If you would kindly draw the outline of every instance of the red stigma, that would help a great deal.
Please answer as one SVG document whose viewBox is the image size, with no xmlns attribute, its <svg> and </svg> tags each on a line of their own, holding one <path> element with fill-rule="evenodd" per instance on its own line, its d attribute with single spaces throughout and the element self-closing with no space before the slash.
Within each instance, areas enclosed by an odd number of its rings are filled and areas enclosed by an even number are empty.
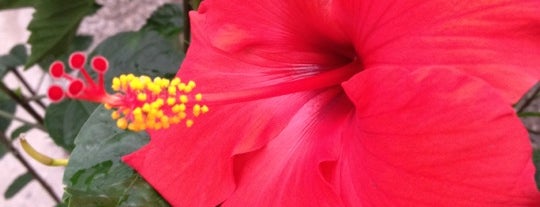
<svg viewBox="0 0 540 207">
<path fill-rule="evenodd" d="M 73 97 L 77 96 L 82 92 L 84 88 L 84 84 L 80 79 L 76 79 L 71 82 L 68 87 L 68 94 Z"/>
<path fill-rule="evenodd" d="M 94 70 L 99 73 L 104 73 L 107 71 L 108 67 L 108 61 L 102 56 L 96 56 L 92 59 L 91 63 Z"/>
<path fill-rule="evenodd" d="M 64 79 L 68 81 L 67 90 L 57 85 L 51 86 L 48 91 L 48 96 L 53 102 L 57 102 L 63 99 L 65 93 L 70 98 L 102 103 L 105 100 L 111 100 L 110 95 L 106 93 L 104 86 L 104 74 L 107 70 L 108 64 L 107 60 L 102 56 L 97 56 L 92 59 L 91 64 L 93 68 L 98 74 L 98 80 L 97 84 L 88 73 L 84 66 L 85 66 L 87 58 L 85 53 L 81 52 L 76 52 L 71 54 L 68 61 L 71 68 L 78 71 L 82 74 L 83 78 L 81 79 L 71 75 L 65 72 L 65 64 L 59 61 L 55 61 L 49 68 L 49 72 L 52 77 L 56 79 Z"/>
<path fill-rule="evenodd" d="M 59 61 L 54 61 L 56 62 L 53 62 L 49 69 L 49 72 L 52 77 L 57 79 L 62 77 L 64 74 L 65 73 L 64 68 L 65 68 L 63 63 Z"/>
<path fill-rule="evenodd" d="M 86 55 L 82 52 L 75 52 L 70 55 L 69 60 L 70 67 L 74 69 L 79 69 L 83 68 L 86 61 Z"/>
<path fill-rule="evenodd" d="M 64 92 L 62 88 L 60 86 L 56 85 L 51 85 L 48 90 L 47 94 L 49 98 L 52 102 L 58 102 L 62 100 L 64 96 Z"/>
</svg>

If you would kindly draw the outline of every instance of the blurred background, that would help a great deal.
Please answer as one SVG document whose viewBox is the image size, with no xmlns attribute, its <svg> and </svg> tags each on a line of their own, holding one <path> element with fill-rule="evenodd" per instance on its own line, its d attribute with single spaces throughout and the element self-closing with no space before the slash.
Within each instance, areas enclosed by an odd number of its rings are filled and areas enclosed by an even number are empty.
<svg viewBox="0 0 540 207">
<path fill-rule="evenodd" d="M 181 2 L 170 0 L 99 0 L 95 2 L 103 6 L 93 15 L 87 17 L 82 21 L 78 34 L 92 35 L 94 39 L 92 47 L 106 38 L 119 32 L 138 30 L 157 7 L 168 2 Z M 17 177 L 25 174 L 27 170 L 12 153 L 7 153 L 0 157 L 0 193 L 4 194 L 0 198 L 0 207 L 51 207 L 57 204 L 35 179 L 26 184 L 14 188 L 12 184 Z M 7 54 L 15 45 L 25 43 L 30 35 L 27 27 L 32 18 L 34 9 L 28 8 L 4 10 L 0 10 L 0 54 Z M 64 168 L 45 166 L 31 159 L 23 153 L 22 156 L 38 174 L 42 176 L 46 182 L 52 189 L 57 197 L 61 198 L 63 191 L 62 177 Z M 26 138 L 36 149 L 53 157 L 65 158 L 69 155 L 60 147 L 56 145 L 48 135 L 42 131 L 33 129 L 26 133 Z M 50 78 L 44 76 L 44 72 L 36 66 L 24 71 L 22 67 L 17 70 L 25 77 L 38 94 L 45 94 Z M 21 88 L 23 94 L 29 94 L 12 73 L 8 73 L 3 81 L 10 89 Z M 26 120 L 33 121 L 32 117 L 23 110 L 17 107 L 15 116 Z M 13 120 L 4 134 L 8 135 L 24 124 Z M 13 146 L 20 151 L 21 147 L 18 142 L 14 142 Z M 44 110 L 38 110 L 39 114 L 44 115 Z M 13 189 L 21 189 L 13 195 Z"/>
</svg>

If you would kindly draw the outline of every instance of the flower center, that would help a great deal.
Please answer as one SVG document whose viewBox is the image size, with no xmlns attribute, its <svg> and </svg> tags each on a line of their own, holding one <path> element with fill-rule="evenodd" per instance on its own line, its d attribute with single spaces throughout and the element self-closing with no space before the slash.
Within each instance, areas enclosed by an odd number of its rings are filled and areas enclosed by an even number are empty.
<svg viewBox="0 0 540 207">
<path fill-rule="evenodd" d="M 113 110 L 111 118 L 115 120 L 119 128 L 139 131 L 148 129 L 157 130 L 170 127 L 170 125 L 184 122 L 187 127 L 192 127 L 195 118 L 208 112 L 211 105 L 219 105 L 250 101 L 284 95 L 303 91 L 314 90 L 338 85 L 356 73 L 359 67 L 354 63 L 349 64 L 339 68 L 326 71 L 310 77 L 268 86 L 238 91 L 231 91 L 216 93 L 206 93 L 203 100 L 203 94 L 193 92 L 196 86 L 194 81 L 183 82 L 179 77 L 170 80 L 157 77 L 153 79 L 147 76 L 136 76 L 132 74 L 122 75 L 112 80 L 112 88 L 116 93 L 108 94 L 104 87 L 104 74 L 108 68 L 108 61 L 102 56 L 95 56 L 91 61 L 92 68 L 98 75 L 97 83 L 93 80 L 84 67 L 86 60 L 86 54 L 79 52 L 71 54 L 68 65 L 82 74 L 84 81 L 65 73 L 65 66 L 61 61 L 55 61 L 50 67 L 50 75 L 57 79 L 64 79 L 69 82 L 65 91 L 60 85 L 51 85 L 48 91 L 48 96 L 54 103 L 62 100 L 65 96 L 74 99 L 103 103 L 107 109 Z"/>
<path fill-rule="evenodd" d="M 296 80 L 268 86 L 237 91 L 233 91 L 217 93 L 205 93 L 205 103 L 210 106 L 215 105 L 226 104 L 250 101 L 267 98 L 289 94 L 298 92 L 314 90 L 339 85 L 357 73 L 359 68 L 358 63 L 354 62 L 336 69 L 329 70 L 306 78 Z"/>
</svg>

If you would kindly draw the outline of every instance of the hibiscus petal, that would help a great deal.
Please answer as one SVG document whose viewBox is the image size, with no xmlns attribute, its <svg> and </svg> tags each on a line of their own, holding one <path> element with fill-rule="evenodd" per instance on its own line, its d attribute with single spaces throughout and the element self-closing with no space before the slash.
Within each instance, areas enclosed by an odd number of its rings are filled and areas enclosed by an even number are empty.
<svg viewBox="0 0 540 207">
<path fill-rule="evenodd" d="M 203 2 L 198 11 L 190 14 L 193 32 L 190 48 L 178 76 L 184 78 L 196 80 L 201 90 L 209 92 L 218 92 L 266 86 L 307 77 L 323 71 L 340 67 L 351 63 L 355 56 L 352 44 L 346 44 L 347 40 L 343 36 L 339 29 L 328 29 L 336 26 L 331 20 L 320 17 L 328 15 L 327 1 L 270 1 L 213 0 Z"/>
<path fill-rule="evenodd" d="M 122 159 L 140 174 L 169 202 L 174 206 L 215 206 L 223 201 L 231 194 L 235 187 L 232 164 L 234 155 L 249 152 L 261 148 L 271 139 L 278 135 L 287 124 L 292 116 L 309 100 L 315 95 L 311 93 L 299 93 L 253 102 L 212 107 L 210 112 L 196 119 L 194 125 L 190 128 L 180 125 L 174 125 L 167 129 L 149 132 L 151 137 L 150 143 L 132 154 L 126 156 Z"/>
<path fill-rule="evenodd" d="M 289 67 L 310 69 L 334 65 L 349 61 L 355 56 L 353 48 L 342 29 L 337 27 L 330 13 L 332 6 L 332 1 L 322 0 L 300 1 L 286 1 L 264 0 L 251 1 L 233 0 L 215 0 L 203 2 L 198 13 L 193 14 L 193 24 L 205 25 L 198 34 L 213 46 L 230 56 L 255 65 L 261 65 L 265 67 Z"/>
<path fill-rule="evenodd" d="M 501 91 L 508 102 L 515 103 L 540 77 L 540 18 L 540 1 L 534 0 L 455 1 L 440 0 L 376 1 L 365 1 L 343 0 L 338 2 L 342 6 L 336 6 L 335 14 L 340 14 L 342 18 L 337 18 L 353 37 L 355 47 L 366 68 L 385 65 L 389 66 L 406 67 L 413 70 L 419 67 L 435 66 L 436 67 L 447 66 L 455 68 L 484 80 Z"/>
<path fill-rule="evenodd" d="M 331 207 L 343 206 L 341 199 L 325 179 L 328 176 L 332 176 L 332 169 L 340 149 L 336 148 L 342 134 L 344 123 L 348 122 L 353 108 L 351 104 L 347 99 L 340 88 L 333 88 L 322 92 L 307 103 L 298 111 L 287 126 L 276 138 L 271 140 L 264 148 L 254 152 L 238 155 L 235 159 L 235 169 L 238 186 L 234 193 L 224 202 L 223 207 L 234 206 L 327 206 Z"/>
<path fill-rule="evenodd" d="M 513 110 L 504 100 L 498 92 L 483 82 L 455 70 L 447 70 L 419 69 L 414 72 L 396 68 L 376 68 L 362 72 L 343 84 L 347 94 L 356 106 L 356 117 L 343 137 L 342 154 L 339 159 L 337 176 L 332 182 L 340 192 L 344 200 L 351 206 L 425 206 L 474 206 L 499 207 L 516 206 L 527 207 L 540 206 L 540 193 L 535 189 L 534 174 L 535 170 L 531 160 L 531 147 L 527 132 Z"/>
</svg>

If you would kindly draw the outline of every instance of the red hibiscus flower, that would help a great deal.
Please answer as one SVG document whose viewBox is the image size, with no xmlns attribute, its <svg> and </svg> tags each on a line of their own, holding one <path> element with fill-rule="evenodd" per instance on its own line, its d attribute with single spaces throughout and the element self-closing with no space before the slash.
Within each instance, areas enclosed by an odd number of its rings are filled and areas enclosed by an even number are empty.
<svg viewBox="0 0 540 207">
<path fill-rule="evenodd" d="M 193 32 L 191 47 L 178 76 L 194 80 L 210 108 L 210 113 L 196 119 L 192 127 L 173 125 L 168 129 L 150 130 L 151 143 L 123 159 L 134 168 L 174 206 L 377 206 L 480 206 L 484 207 L 540 206 L 540 195 L 535 187 L 530 145 L 527 133 L 511 107 L 540 77 L 540 0 L 451 1 L 433 0 L 374 1 L 368 0 L 286 0 L 205 0 L 197 12 L 191 13 Z"/>
</svg>

